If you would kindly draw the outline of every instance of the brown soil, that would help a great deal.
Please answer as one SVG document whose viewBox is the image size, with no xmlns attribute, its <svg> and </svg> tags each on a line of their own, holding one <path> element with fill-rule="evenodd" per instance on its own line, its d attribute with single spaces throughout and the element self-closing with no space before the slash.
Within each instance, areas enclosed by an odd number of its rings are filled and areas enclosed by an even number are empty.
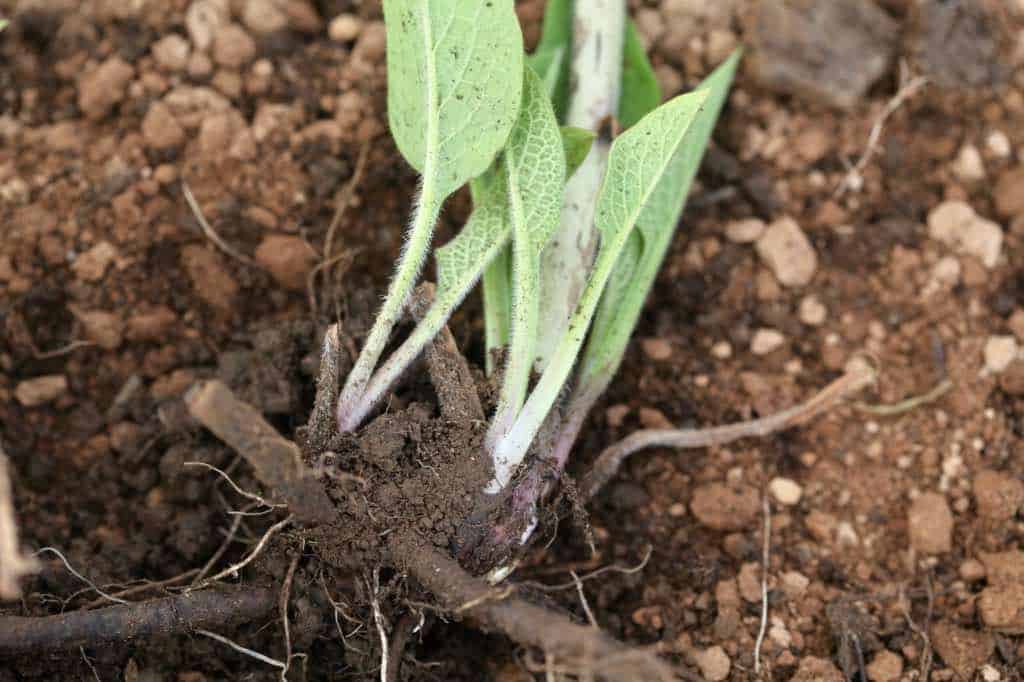
<svg viewBox="0 0 1024 682">
<path fill-rule="evenodd" d="M 891 49 L 921 69 L 946 56 L 914 33 L 934 23 L 955 38 L 963 78 L 935 80 L 893 112 L 857 187 L 835 193 L 899 83 L 895 65 L 847 112 L 760 87 L 751 72 L 740 73 L 697 187 L 622 369 L 581 436 L 569 470 L 581 476 L 602 449 L 641 427 L 712 425 L 763 415 L 798 402 L 837 376 L 849 358 L 866 351 L 881 370 L 866 404 L 895 404 L 949 380 L 953 387 L 932 401 L 890 416 L 848 406 L 781 436 L 702 451 L 637 453 L 583 514 L 566 498 L 549 517 L 511 580 L 584 623 L 585 613 L 570 575 L 610 567 L 582 583 L 589 606 L 604 631 L 718 679 L 753 679 L 761 614 L 762 496 L 771 502 L 767 632 L 759 652 L 763 679 L 841 679 L 867 665 L 870 679 L 1024 679 L 1024 579 L 1021 575 L 1024 489 L 1024 359 L 998 369 L 999 347 L 1024 342 L 1024 169 L 1024 85 L 1016 4 L 987 3 L 927 20 L 903 0 L 879 2 L 901 35 Z M 246 30 L 220 28 L 208 47 L 182 55 L 170 35 L 192 42 L 185 15 L 192 2 L 24 2 L 0 2 L 0 15 L 14 18 L 0 42 L 0 435 L 12 463 L 16 507 L 24 546 L 59 548 L 74 568 L 110 594 L 155 582 L 123 596 L 130 601 L 172 595 L 212 559 L 209 576 L 243 557 L 283 513 L 233 517 L 249 503 L 198 461 L 224 469 L 243 490 L 263 492 L 250 467 L 189 418 L 182 396 L 198 379 L 219 378 L 292 438 L 312 410 L 320 341 L 327 324 L 339 318 L 351 353 L 365 332 L 398 250 L 415 179 L 386 135 L 383 37 L 379 5 L 345 0 L 291 3 L 283 24 L 263 33 L 243 11 L 251 2 L 224 1 Z M 329 542 L 288 527 L 232 583 L 277 590 L 296 559 L 289 603 L 293 679 L 378 679 L 379 641 L 369 604 L 387 533 L 409 527 L 434 548 L 450 549 L 486 471 L 466 463 L 481 439 L 480 424 L 448 419 L 425 370 L 403 387 L 374 424 L 309 456 L 342 514 Z M 391 627 L 409 636 L 402 670 L 406 680 L 529 680 L 532 657 L 502 638 L 434 614 L 427 593 L 385 566 L 378 593 Z M 93 678 L 142 680 L 275 679 L 278 671 L 195 633 L 0 662 L 0 680 Z M 699 12 L 680 0 L 633 7 L 669 95 L 696 84 L 735 39 L 752 40 L 751 2 L 716 3 Z M 784 287 L 753 245 L 727 238 L 728 226 L 748 217 L 771 223 L 787 215 L 796 220 L 817 256 L 812 280 Z M 106 603 L 49 553 L 39 574 L 23 581 L 24 599 L 0 607 L 2 615 L 45 616 Z M 942 240 L 927 225 L 933 208 L 960 200 L 1000 229 L 1002 246 L 991 264 L 956 240 Z M 278 660 L 286 656 L 280 617 L 274 612 L 217 633 Z M 473 363 L 483 360 L 480 303 L 472 296 L 451 323 L 455 341 Z M 182 197 L 181 179 L 187 182 L 230 255 L 207 236 Z M 468 196 L 458 195 L 445 211 L 437 242 L 448 240 L 467 214 Z M 528 40 L 536 39 L 543 2 L 521 4 Z M 327 18 L 349 13 L 357 30 L 328 37 Z M 305 283 L 312 264 L 338 256 L 339 262 L 316 275 L 313 307 Z M 779 331 L 782 343 L 762 354 L 757 331 Z M 336 206 L 348 201 L 331 244 L 325 243 Z M 347 191 L 365 148 L 363 171 L 350 198 Z"/>
</svg>

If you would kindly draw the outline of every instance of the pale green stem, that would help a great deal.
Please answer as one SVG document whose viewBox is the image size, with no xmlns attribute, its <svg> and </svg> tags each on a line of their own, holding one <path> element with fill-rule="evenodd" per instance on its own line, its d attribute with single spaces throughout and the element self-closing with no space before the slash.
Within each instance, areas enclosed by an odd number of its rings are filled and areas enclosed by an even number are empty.
<svg viewBox="0 0 1024 682">
<path fill-rule="evenodd" d="M 358 359 L 349 375 L 338 402 L 338 417 L 339 429 L 343 432 L 351 431 L 358 427 L 361 419 L 354 416 L 358 405 L 363 402 L 363 395 L 371 376 L 397 322 L 401 316 L 407 300 L 416 284 L 421 267 L 429 249 L 440 206 L 432 186 L 433 160 L 429 155 L 424 170 L 425 181 L 421 188 L 412 224 L 396 274 L 390 285 L 387 296 L 368 336 Z"/>
<path fill-rule="evenodd" d="M 485 490 L 493 494 L 504 488 L 525 456 L 533 440 L 551 409 L 571 372 L 607 281 L 611 274 L 613 261 L 621 249 L 611 248 L 602 248 L 592 271 L 596 276 L 588 280 L 576 310 L 548 365 L 507 435 L 497 442 L 492 451 L 492 457 L 495 469 L 495 477 Z"/>
<path fill-rule="evenodd" d="M 512 277 L 510 341 L 505 370 L 496 411 L 486 437 L 486 444 L 488 451 L 508 432 L 525 400 L 533 363 L 537 332 L 538 282 L 538 261 L 535 248 L 526 235 L 524 209 L 517 182 L 517 175 L 507 154 L 505 159 L 509 186 L 509 209 L 511 222 L 517 234 L 512 243 L 513 277 Z"/>
<path fill-rule="evenodd" d="M 509 248 L 505 247 L 488 266 L 483 275 L 483 290 L 485 321 L 485 344 L 486 348 L 485 365 L 487 376 L 493 375 L 495 367 L 494 352 L 505 347 L 509 341 L 510 313 L 509 287 L 510 259 Z"/>
<path fill-rule="evenodd" d="M 409 367 L 443 327 L 455 306 L 446 308 L 436 303 L 431 305 L 426 314 L 399 348 L 395 350 L 372 377 L 361 397 L 348 414 L 348 423 L 354 428 L 363 421 L 370 412 L 378 406 Z"/>
<path fill-rule="evenodd" d="M 598 137 L 594 142 L 587 157 L 566 184 L 559 230 L 542 255 L 541 292 L 544 302 L 536 351 L 538 372 L 545 369 L 563 334 L 584 288 L 599 242 L 594 222 L 594 208 L 607 163 L 609 142 Z M 596 132 L 606 117 L 616 115 L 622 74 L 622 52 L 627 14 L 625 0 L 576 0 L 574 8 L 574 31 L 571 77 L 573 89 L 565 124 Z"/>
</svg>

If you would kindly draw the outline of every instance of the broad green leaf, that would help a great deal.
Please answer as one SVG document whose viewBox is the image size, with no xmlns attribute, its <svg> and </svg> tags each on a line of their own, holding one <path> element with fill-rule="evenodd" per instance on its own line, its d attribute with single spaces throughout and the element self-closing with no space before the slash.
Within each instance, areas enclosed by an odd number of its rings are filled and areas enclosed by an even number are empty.
<svg viewBox="0 0 1024 682">
<path fill-rule="evenodd" d="M 424 181 L 433 183 L 440 197 L 445 197 L 473 177 L 483 173 L 505 143 L 516 117 L 521 96 L 522 39 L 512 0 L 384 0 L 384 10 L 387 32 L 388 104 L 389 123 L 398 148 L 410 164 L 424 175 Z"/>
<path fill-rule="evenodd" d="M 564 126 L 560 129 L 566 164 L 566 178 L 571 177 L 583 162 L 589 152 L 596 135 L 594 132 L 571 126 Z"/>
<path fill-rule="evenodd" d="M 677 97 L 655 109 L 614 141 L 609 154 L 607 170 L 598 199 L 595 222 L 601 238 L 597 259 L 567 329 L 534 390 L 530 395 L 511 430 L 492 449 L 497 474 L 488 489 L 504 487 L 525 455 L 540 427 L 552 408 L 573 367 L 602 294 L 618 260 L 636 226 L 666 212 L 662 204 L 678 190 L 680 175 L 690 157 L 685 151 L 691 141 L 691 133 L 708 93 L 701 91 Z"/>
<path fill-rule="evenodd" d="M 384 13 L 387 35 L 388 113 L 391 132 L 402 155 L 423 176 L 415 211 L 401 258 L 384 301 L 338 401 L 338 420 L 341 431 L 353 431 L 367 410 L 366 387 L 404 306 L 415 285 L 429 249 L 437 216 L 445 199 L 467 181 L 485 171 L 506 142 L 517 115 L 521 97 L 523 60 L 522 39 L 512 0 L 384 0 Z"/>
<path fill-rule="evenodd" d="M 0 19 L 0 31 L 3 31 L 9 24 L 9 20 L 5 19 Z"/>
<path fill-rule="evenodd" d="M 523 96 L 518 120 L 511 133 L 503 157 L 508 185 L 508 217 L 512 232 L 512 280 L 510 333 L 508 358 L 497 411 L 490 433 L 495 436 L 504 433 L 513 421 L 525 398 L 534 358 L 540 303 L 540 255 L 559 225 L 566 166 L 561 133 L 550 101 L 539 78 L 528 65 L 525 69 Z"/>
<path fill-rule="evenodd" d="M 572 26 L 573 0 L 548 0 L 543 20 L 541 37 L 535 50 L 527 59 L 528 63 L 540 77 L 550 98 L 558 121 L 563 121 L 568 106 L 569 86 L 569 74 L 572 50 Z"/>
<path fill-rule="evenodd" d="M 641 118 L 659 105 L 663 95 L 634 22 L 627 21 L 623 47 L 623 67 L 617 119 L 623 128 L 629 128 L 636 124 Z"/>
<path fill-rule="evenodd" d="M 665 191 L 657 194 L 641 214 L 637 225 L 642 247 L 637 254 L 628 249 L 620 256 L 612 281 L 626 280 L 626 284 L 613 287 L 610 282 L 602 297 L 597 318 L 605 321 L 599 326 L 595 321 L 580 368 L 580 386 L 589 388 L 591 393 L 600 394 L 617 370 L 628 342 L 642 310 L 645 299 L 655 279 L 682 213 L 686 199 L 726 97 L 740 57 L 737 51 L 697 87 L 708 92 L 704 106 L 694 123 L 686 145 L 663 184 Z"/>
</svg>

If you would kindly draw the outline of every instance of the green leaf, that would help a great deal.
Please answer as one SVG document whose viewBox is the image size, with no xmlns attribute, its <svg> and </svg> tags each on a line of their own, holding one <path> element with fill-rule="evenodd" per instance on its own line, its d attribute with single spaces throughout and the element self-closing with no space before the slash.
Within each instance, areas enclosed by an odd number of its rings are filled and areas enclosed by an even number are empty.
<svg viewBox="0 0 1024 682">
<path fill-rule="evenodd" d="M 490 435 L 496 438 L 510 427 L 525 398 L 533 365 L 540 305 L 540 254 L 559 226 L 562 194 L 565 181 L 566 164 L 562 138 L 552 107 L 539 77 L 527 66 L 525 70 L 523 96 L 518 121 L 513 129 L 503 156 L 508 186 L 508 216 L 512 231 L 512 281 L 510 334 L 508 358 L 496 415 L 492 423 Z"/>
<path fill-rule="evenodd" d="M 571 177 L 583 162 L 589 152 L 593 142 L 596 137 L 596 133 L 581 128 L 570 126 L 562 126 L 560 130 L 566 163 L 566 178 Z"/>
<path fill-rule="evenodd" d="M 626 27 L 623 48 L 623 67 L 617 119 L 623 128 L 632 127 L 645 115 L 656 108 L 661 103 L 663 95 L 634 22 L 628 21 Z"/>
<path fill-rule="evenodd" d="M 424 175 L 424 182 L 434 182 L 438 195 L 445 197 L 467 181 L 485 171 L 504 144 L 515 121 L 521 95 L 522 39 L 512 0 L 384 0 L 384 13 L 387 30 L 388 108 L 389 123 L 398 148 L 410 164 Z"/>
<path fill-rule="evenodd" d="M 572 49 L 572 28 L 573 0 L 548 0 L 543 20 L 541 37 L 533 54 L 527 57 L 527 61 L 545 84 L 545 89 L 551 100 L 558 121 L 563 121 L 568 107 L 569 89 L 569 77 Z"/>
<path fill-rule="evenodd" d="M 354 430 L 368 410 L 366 387 L 416 282 L 430 246 L 435 222 L 444 200 L 468 180 L 483 173 L 506 142 L 517 116 L 521 97 L 523 61 L 522 37 L 511 0 L 384 0 L 384 12 L 387 36 L 388 110 L 390 128 L 400 152 L 422 176 L 418 200 L 404 249 L 384 302 L 338 401 L 338 428 L 344 432 Z"/>
<path fill-rule="evenodd" d="M 678 189 L 678 179 L 687 162 L 690 134 L 708 93 L 701 91 L 677 97 L 655 109 L 614 141 L 609 154 L 607 171 L 597 202 L 595 223 L 602 239 L 596 261 L 568 327 L 536 387 L 529 397 L 508 435 L 497 443 L 492 452 L 497 474 L 488 489 L 502 488 L 507 484 L 553 406 L 573 367 L 602 294 L 619 258 L 637 225 L 665 213 L 663 205 Z"/>
<path fill-rule="evenodd" d="M 637 226 L 642 246 L 639 252 L 623 251 L 611 281 L 627 282 L 613 287 L 610 282 L 602 297 L 598 313 L 601 325 L 595 321 L 580 367 L 579 392 L 601 393 L 617 370 L 648 293 L 654 282 L 683 210 L 688 194 L 731 84 L 740 56 L 738 49 L 697 87 L 708 92 L 704 106 L 694 122 L 685 147 L 663 184 L 667 191 L 659 194 L 640 215 Z"/>
<path fill-rule="evenodd" d="M 0 31 L 3 31 L 9 24 L 9 20 L 5 19 L 0 19 Z"/>
</svg>

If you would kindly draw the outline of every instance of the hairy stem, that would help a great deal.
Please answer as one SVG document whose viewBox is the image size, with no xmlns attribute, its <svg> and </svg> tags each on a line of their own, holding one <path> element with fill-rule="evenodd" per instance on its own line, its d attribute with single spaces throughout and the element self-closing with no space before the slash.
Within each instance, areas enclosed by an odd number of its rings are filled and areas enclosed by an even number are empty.
<svg viewBox="0 0 1024 682">
<path fill-rule="evenodd" d="M 483 276 L 483 290 L 485 321 L 485 344 L 486 348 L 485 365 L 487 376 L 492 375 L 495 369 L 495 353 L 507 345 L 509 338 L 511 307 L 509 296 L 510 251 L 507 247 L 502 249 L 485 270 Z"/>
<path fill-rule="evenodd" d="M 414 287 L 430 245 L 441 202 L 437 201 L 430 177 L 433 173 L 434 159 L 428 156 L 423 183 L 410 230 L 396 274 L 390 285 L 387 296 L 378 314 L 355 365 L 349 374 L 338 403 L 338 417 L 339 429 L 343 432 L 351 431 L 358 427 L 365 414 L 359 407 L 368 383 L 393 329 L 401 316 L 407 300 Z"/>
<path fill-rule="evenodd" d="M 544 302 L 537 346 L 538 371 L 542 371 L 550 361 L 585 285 L 597 249 L 598 239 L 594 223 L 594 211 L 597 196 L 607 163 L 610 142 L 599 137 L 594 143 L 587 157 L 568 182 L 565 189 L 560 229 L 543 254 L 540 286 Z M 570 75 L 572 92 L 566 124 L 596 132 L 608 117 L 616 115 L 622 71 L 622 50 L 626 17 L 626 3 L 622 0 L 576 0 L 573 25 L 573 52 Z"/>
</svg>

